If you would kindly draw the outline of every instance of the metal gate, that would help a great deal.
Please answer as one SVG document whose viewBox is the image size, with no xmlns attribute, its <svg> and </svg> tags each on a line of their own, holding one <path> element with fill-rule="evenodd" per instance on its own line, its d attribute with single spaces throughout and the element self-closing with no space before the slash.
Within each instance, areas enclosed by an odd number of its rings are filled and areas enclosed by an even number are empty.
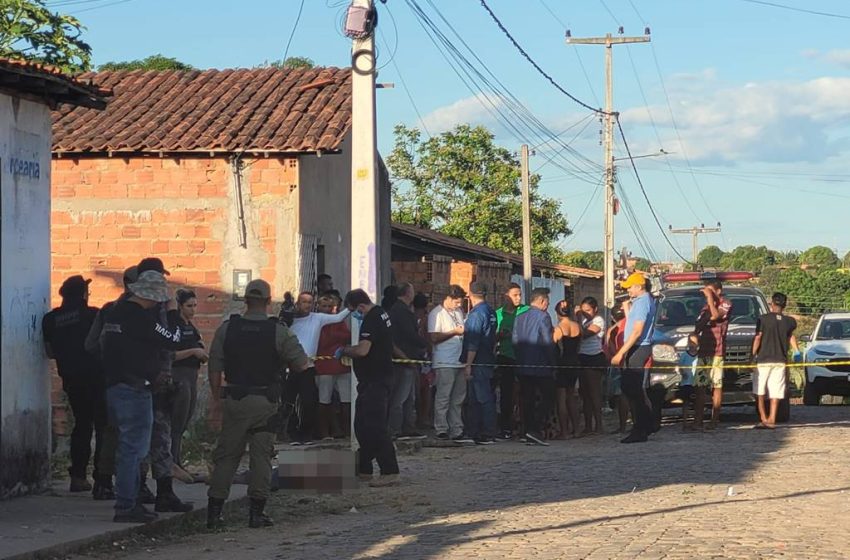
<svg viewBox="0 0 850 560">
<path fill-rule="evenodd" d="M 315 234 L 299 234 L 299 249 L 297 273 L 298 283 L 298 292 L 314 292 L 317 282 L 317 257 L 319 241 L 319 235 Z"/>
</svg>

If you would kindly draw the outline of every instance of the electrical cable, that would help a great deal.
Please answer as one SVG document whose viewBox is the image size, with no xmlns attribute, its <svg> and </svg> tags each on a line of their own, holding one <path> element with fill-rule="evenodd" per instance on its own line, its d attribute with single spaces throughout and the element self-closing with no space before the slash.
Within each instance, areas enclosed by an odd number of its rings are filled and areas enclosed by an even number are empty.
<svg viewBox="0 0 850 560">
<path fill-rule="evenodd" d="M 118 0 L 111 2 L 71 12 L 73 16 L 74 15 L 99 9 L 116 5 L 126 3 L 133 0 Z"/>
<path fill-rule="evenodd" d="M 850 15 L 839 14 L 835 13 L 819 11 L 796 7 L 762 0 L 739 0 L 744 2 L 761 5 L 783 9 L 796 12 L 835 18 L 850 20 Z"/>
<path fill-rule="evenodd" d="M 601 169 L 601 166 L 585 157 L 561 141 L 530 111 L 519 100 L 495 75 L 465 41 L 460 34 L 430 0 L 428 2 L 438 15 L 470 53 L 483 67 L 492 80 L 483 74 L 451 41 L 436 25 L 415 0 L 407 0 L 408 5 L 417 17 L 421 26 L 449 65 L 471 92 L 479 99 L 486 110 L 521 142 L 532 144 L 528 136 L 519 127 L 525 128 L 529 133 L 547 136 L 558 143 L 569 153 L 594 169 Z M 557 167 L 583 181 L 585 179 L 562 164 L 553 162 Z M 575 166 L 577 162 L 572 162 L 562 153 L 566 165 Z M 514 118 L 509 117 L 506 111 L 512 113 Z M 441 43 L 445 52 L 440 47 Z M 481 87 L 482 83 L 486 88 Z"/>
<path fill-rule="evenodd" d="M 596 104 L 601 106 L 601 103 L 597 94 L 590 80 L 589 75 L 581 57 L 579 50 L 575 44 L 571 44 L 572 48 L 571 50 L 574 52 L 583 75 L 588 86 L 590 92 L 593 97 Z M 539 0 L 540 3 L 551 16 L 566 30 L 568 26 L 548 5 L 544 0 Z"/>
<path fill-rule="evenodd" d="M 386 11 L 389 16 L 394 32 L 395 39 L 394 46 L 388 59 L 385 63 L 378 67 L 378 71 L 393 63 L 399 47 L 399 37 L 397 23 L 389 7 L 387 7 Z M 378 31 L 388 51 L 390 50 L 389 43 L 383 35 L 380 27 L 378 27 Z"/>
<path fill-rule="evenodd" d="M 600 180 L 593 191 L 578 218 L 571 228 L 572 235 L 564 239 L 564 241 L 560 244 L 559 244 L 562 249 L 568 245 L 571 241 L 575 239 L 575 234 L 580 230 L 579 226 L 587 213 L 594 200 L 602 188 L 603 181 Z"/>
<path fill-rule="evenodd" d="M 553 77 L 543 70 L 537 63 L 519 44 L 487 4 L 486 0 L 480 0 L 481 5 L 488 13 L 503 33 L 504 33 L 514 46 L 531 65 L 558 90 L 576 103 L 587 109 L 595 112 L 599 114 L 607 115 L 611 114 L 599 108 L 595 108 L 574 96 L 555 81 Z"/>
<path fill-rule="evenodd" d="M 281 63 L 283 63 L 287 60 L 288 52 L 297 29 L 304 8 L 305 0 L 301 0 L 298 12 L 285 48 L 283 57 Z"/>
<path fill-rule="evenodd" d="M 692 264 L 688 259 L 686 259 L 672 243 L 662 225 L 650 201 L 637 169 L 633 155 L 632 155 L 619 118 L 616 119 L 618 128 L 634 174 L 644 198 L 656 224 L 665 240 L 677 256 L 687 263 Z"/>
<path fill-rule="evenodd" d="M 416 102 L 415 101 L 400 69 L 393 57 L 389 61 L 393 66 L 398 76 L 407 97 L 416 115 L 423 130 L 430 140 L 432 136 L 423 118 Z M 386 42 L 380 29 L 378 30 L 382 41 Z"/>
</svg>

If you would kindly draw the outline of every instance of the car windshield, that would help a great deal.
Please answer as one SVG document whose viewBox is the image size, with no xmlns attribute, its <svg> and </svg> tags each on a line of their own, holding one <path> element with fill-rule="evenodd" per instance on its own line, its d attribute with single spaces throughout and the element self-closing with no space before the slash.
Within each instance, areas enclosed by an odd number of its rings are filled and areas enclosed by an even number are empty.
<svg viewBox="0 0 850 560">
<path fill-rule="evenodd" d="M 850 319 L 825 319 L 822 322 L 817 334 L 817 339 L 830 339 L 834 340 L 841 339 L 850 339 Z"/>
<path fill-rule="evenodd" d="M 691 326 L 695 324 L 698 315 L 706 304 L 704 295 L 698 290 L 666 294 L 658 308 L 657 325 L 661 327 L 670 327 Z M 742 294 L 724 295 L 731 303 L 730 324 L 755 324 L 757 319 L 762 312 L 758 299 L 755 295 Z"/>
</svg>

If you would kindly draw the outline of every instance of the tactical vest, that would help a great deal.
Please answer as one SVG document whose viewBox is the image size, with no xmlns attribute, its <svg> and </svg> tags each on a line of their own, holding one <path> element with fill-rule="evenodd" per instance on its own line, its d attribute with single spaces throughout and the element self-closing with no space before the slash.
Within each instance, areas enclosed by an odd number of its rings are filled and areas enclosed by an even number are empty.
<svg viewBox="0 0 850 560">
<path fill-rule="evenodd" d="M 231 315 L 224 342 L 225 378 L 228 384 L 257 387 L 265 387 L 276 383 L 281 369 L 280 362 L 276 347 L 276 321 L 247 320 L 238 315 Z"/>
</svg>

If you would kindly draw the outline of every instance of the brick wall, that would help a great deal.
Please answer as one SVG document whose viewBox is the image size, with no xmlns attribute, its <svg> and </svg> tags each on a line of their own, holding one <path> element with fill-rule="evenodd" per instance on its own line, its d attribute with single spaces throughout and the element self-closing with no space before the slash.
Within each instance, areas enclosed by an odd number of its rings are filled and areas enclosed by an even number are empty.
<svg viewBox="0 0 850 560">
<path fill-rule="evenodd" d="M 393 261 L 391 265 L 396 284 L 407 282 L 413 283 L 414 291 L 426 294 L 432 303 L 440 303 L 445 298 L 450 282 L 450 271 L 452 263 L 450 258 L 436 255 L 424 257 L 422 261 Z"/>
<path fill-rule="evenodd" d="M 53 306 L 59 304 L 58 288 L 66 277 L 78 273 L 92 279 L 90 304 L 99 306 L 116 298 L 122 291 L 122 271 L 148 255 L 161 257 L 172 275 L 168 278 L 173 287 L 192 287 L 200 298 L 195 323 L 208 342 L 224 316 L 241 309 L 242 305 L 232 299 L 234 269 L 251 270 L 254 278 L 261 277 L 273 285 L 273 297 L 279 301 L 284 291 L 294 286 L 295 250 L 298 227 L 297 207 L 298 161 L 293 158 L 264 158 L 246 160 L 241 182 L 244 220 L 240 219 L 236 182 L 232 165 L 226 158 L 107 157 L 54 159 L 52 163 L 52 212 L 51 221 Z M 54 403 L 61 392 L 54 390 Z"/>
<path fill-rule="evenodd" d="M 456 284 L 468 291 L 471 283 L 475 281 L 480 281 L 485 283 L 488 289 L 487 302 L 496 307 L 502 305 L 502 295 L 506 286 L 510 282 L 512 267 L 509 263 L 486 261 L 478 261 L 474 263 L 464 262 L 454 262 L 451 266 L 451 284 Z"/>
</svg>

